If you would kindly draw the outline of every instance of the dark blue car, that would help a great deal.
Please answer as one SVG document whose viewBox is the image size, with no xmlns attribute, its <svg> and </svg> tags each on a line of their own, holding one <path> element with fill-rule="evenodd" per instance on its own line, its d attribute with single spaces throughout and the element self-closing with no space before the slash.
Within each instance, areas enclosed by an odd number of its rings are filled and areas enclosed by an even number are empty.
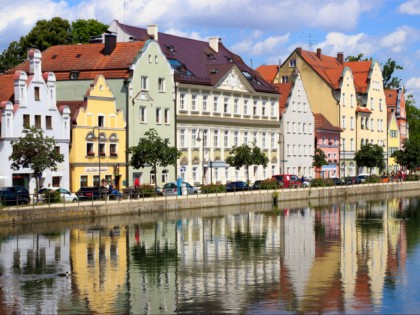
<svg viewBox="0 0 420 315">
<path fill-rule="evenodd" d="M 9 186 L 7 187 L 2 187 L 0 190 L 0 200 L 1 204 L 6 205 L 10 205 L 29 204 L 30 202 L 30 196 L 29 192 L 26 187 L 22 186 Z"/>
<path fill-rule="evenodd" d="M 241 191 L 245 191 L 252 190 L 252 187 L 251 187 L 246 183 L 242 181 L 232 181 L 234 182 L 230 182 L 225 185 L 227 193 L 228 192 Z"/>
</svg>

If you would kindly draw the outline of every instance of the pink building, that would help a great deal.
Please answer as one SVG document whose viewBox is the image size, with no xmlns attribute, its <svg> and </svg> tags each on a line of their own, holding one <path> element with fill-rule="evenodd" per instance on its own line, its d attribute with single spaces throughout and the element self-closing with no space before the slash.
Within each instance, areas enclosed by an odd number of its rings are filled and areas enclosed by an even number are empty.
<svg viewBox="0 0 420 315">
<path fill-rule="evenodd" d="M 320 113 L 314 113 L 315 129 L 315 149 L 319 148 L 325 153 L 327 161 L 330 164 L 322 166 L 321 177 L 327 178 L 336 177 L 340 177 L 339 169 L 340 161 L 340 133 L 343 131 L 340 127 L 334 126 Z"/>
</svg>

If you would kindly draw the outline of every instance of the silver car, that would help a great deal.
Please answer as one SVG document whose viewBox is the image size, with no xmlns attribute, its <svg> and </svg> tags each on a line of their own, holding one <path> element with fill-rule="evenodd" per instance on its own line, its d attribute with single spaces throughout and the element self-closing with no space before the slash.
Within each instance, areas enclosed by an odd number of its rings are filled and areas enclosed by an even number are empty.
<svg viewBox="0 0 420 315">
<path fill-rule="evenodd" d="M 163 187 L 162 192 L 164 196 L 173 196 L 178 195 L 178 188 L 177 183 L 173 182 L 169 183 L 166 183 Z M 181 183 L 186 185 L 185 186 L 188 195 L 197 194 L 199 190 L 188 183 L 186 182 Z M 181 188 L 181 194 L 183 194 L 182 191 L 182 185 Z"/>
</svg>

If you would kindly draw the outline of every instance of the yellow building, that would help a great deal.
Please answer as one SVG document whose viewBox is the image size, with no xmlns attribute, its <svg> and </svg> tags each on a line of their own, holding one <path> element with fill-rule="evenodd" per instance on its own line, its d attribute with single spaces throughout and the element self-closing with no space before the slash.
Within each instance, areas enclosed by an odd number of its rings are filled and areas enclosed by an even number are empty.
<svg viewBox="0 0 420 315">
<path fill-rule="evenodd" d="M 113 184 L 115 188 L 121 190 L 126 182 L 126 123 L 122 111 L 116 109 L 116 102 L 112 91 L 102 75 L 97 75 L 90 87 L 88 89 L 83 102 L 63 102 L 61 103 L 70 106 L 72 114 L 72 125 L 70 157 L 70 188 L 73 192 L 77 191 L 80 187 L 93 186 L 98 186 L 101 178 L 101 185 L 107 186 L 108 182 Z"/>
<path fill-rule="evenodd" d="M 396 117 L 394 112 L 389 112 L 388 117 L 388 137 L 387 142 L 388 140 L 387 163 L 387 170 L 390 175 L 392 173 L 390 172 L 395 172 L 399 169 L 399 165 L 396 163 L 395 159 L 391 157 L 392 153 L 398 150 L 400 150 L 400 134 Z"/>
</svg>

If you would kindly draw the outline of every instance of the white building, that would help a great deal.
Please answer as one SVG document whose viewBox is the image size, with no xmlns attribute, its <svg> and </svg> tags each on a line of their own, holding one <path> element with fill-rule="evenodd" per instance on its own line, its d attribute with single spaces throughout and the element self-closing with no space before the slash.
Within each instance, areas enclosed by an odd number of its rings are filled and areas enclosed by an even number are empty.
<svg viewBox="0 0 420 315">
<path fill-rule="evenodd" d="M 44 136 L 54 138 L 57 150 L 64 155 L 64 161 L 57 166 L 57 171 L 45 170 L 40 180 L 40 185 L 46 186 L 49 184 L 69 189 L 69 166 L 70 116 L 70 110 L 66 105 L 59 109 L 56 105 L 56 79 L 53 73 L 41 73 L 41 51 L 33 49 L 28 52 L 30 67 L 29 75 L 23 71 L 16 71 L 14 76 L 6 75 L 0 79 L 2 84 L 9 85 L 10 89 L 3 87 L 0 99 L 7 100 L 1 103 L 1 125 L 0 148 L 0 178 L 2 178 L 2 186 L 21 185 L 27 187 L 32 194 L 36 187 L 36 182 L 32 175 L 32 169 L 22 168 L 16 171 L 11 170 L 9 157 L 12 152 L 12 142 L 24 136 L 23 130 L 26 125 L 34 126 L 44 131 Z M 14 90 L 12 87 L 14 81 Z"/>
<path fill-rule="evenodd" d="M 276 84 L 279 88 L 281 94 L 280 101 L 280 134 L 282 135 L 280 141 L 280 148 L 282 160 L 280 162 L 280 173 L 287 174 L 291 174 L 308 177 L 314 177 L 313 167 L 312 166 L 314 151 L 314 117 L 304 87 L 300 74 L 295 74 L 293 84 L 285 83 Z"/>
</svg>

